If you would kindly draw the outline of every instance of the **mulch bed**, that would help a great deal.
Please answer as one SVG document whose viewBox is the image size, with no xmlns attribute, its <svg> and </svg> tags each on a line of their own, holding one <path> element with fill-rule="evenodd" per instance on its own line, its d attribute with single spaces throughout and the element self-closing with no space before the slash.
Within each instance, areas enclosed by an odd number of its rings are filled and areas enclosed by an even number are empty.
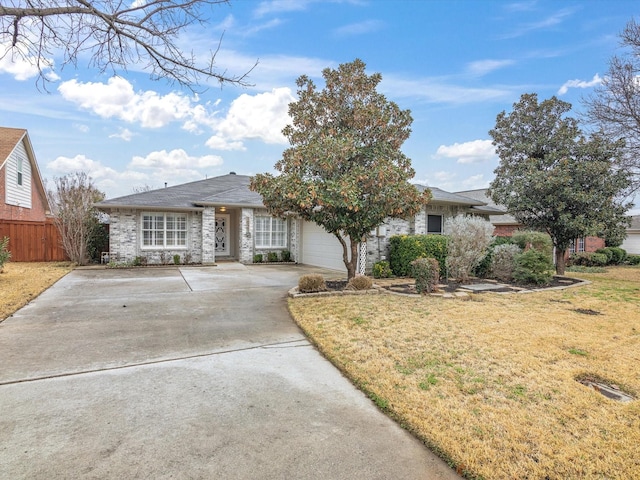
<svg viewBox="0 0 640 480">
<path fill-rule="evenodd" d="M 513 283 L 498 282 L 491 279 L 472 278 L 466 285 L 453 281 L 440 284 L 437 291 L 439 293 L 452 293 L 460 290 L 464 290 L 466 286 L 476 284 L 499 284 L 501 288 L 496 288 L 489 290 L 478 291 L 474 293 L 505 293 L 554 287 L 567 286 L 581 282 L 582 280 L 568 277 L 560 277 L 554 276 L 550 284 L 542 286 L 538 285 L 525 285 Z M 399 278 L 395 279 L 373 280 L 383 288 L 396 293 L 413 294 L 417 294 L 415 287 L 415 281 L 411 278 Z M 347 284 L 346 280 L 326 281 L 327 291 L 339 291 L 344 290 Z"/>
</svg>

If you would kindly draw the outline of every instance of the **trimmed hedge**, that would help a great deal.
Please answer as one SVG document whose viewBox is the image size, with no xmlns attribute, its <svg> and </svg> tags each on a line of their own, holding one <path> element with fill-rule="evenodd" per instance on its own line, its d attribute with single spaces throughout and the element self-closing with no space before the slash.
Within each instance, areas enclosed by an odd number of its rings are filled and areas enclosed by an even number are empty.
<svg viewBox="0 0 640 480">
<path fill-rule="evenodd" d="M 395 235 L 390 238 L 390 252 L 389 261 L 392 272 L 396 276 L 409 276 L 411 273 L 411 262 L 419 258 L 434 258 L 438 261 L 440 272 L 446 272 L 445 262 L 447 253 L 447 237 L 440 235 Z"/>
</svg>

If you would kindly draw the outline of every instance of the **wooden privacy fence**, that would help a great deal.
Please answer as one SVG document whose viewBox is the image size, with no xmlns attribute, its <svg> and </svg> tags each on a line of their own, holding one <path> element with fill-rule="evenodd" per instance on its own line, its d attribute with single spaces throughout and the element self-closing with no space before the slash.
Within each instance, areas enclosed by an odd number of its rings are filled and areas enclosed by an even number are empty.
<svg viewBox="0 0 640 480">
<path fill-rule="evenodd" d="M 10 221 L 4 220 L 0 220 L 0 238 L 9 237 L 9 245 L 8 249 L 11 253 L 10 261 L 21 262 L 66 261 L 68 258 L 62 246 L 58 229 L 51 219 L 43 222 Z"/>
</svg>

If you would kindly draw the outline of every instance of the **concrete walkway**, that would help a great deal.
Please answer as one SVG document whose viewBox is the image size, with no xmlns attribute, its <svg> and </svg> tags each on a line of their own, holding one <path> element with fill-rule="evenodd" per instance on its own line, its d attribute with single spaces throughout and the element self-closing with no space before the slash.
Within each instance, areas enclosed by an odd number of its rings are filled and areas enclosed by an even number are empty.
<svg viewBox="0 0 640 480">
<path fill-rule="evenodd" d="M 286 312 L 285 292 L 309 269 L 301 266 L 247 266 L 231 263 L 212 267 L 154 268 L 126 270 L 77 269 L 0 325 L 0 478 L 21 479 L 93 478 L 106 479 L 440 479 L 459 478 L 448 467 L 381 412 L 310 345 Z"/>
</svg>

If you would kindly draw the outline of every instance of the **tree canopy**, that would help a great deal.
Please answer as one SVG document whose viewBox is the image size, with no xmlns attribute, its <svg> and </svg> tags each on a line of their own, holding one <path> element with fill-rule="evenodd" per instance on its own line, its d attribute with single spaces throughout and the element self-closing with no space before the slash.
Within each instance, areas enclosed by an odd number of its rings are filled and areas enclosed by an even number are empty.
<svg viewBox="0 0 640 480">
<path fill-rule="evenodd" d="M 620 141 L 611 141 L 601 134 L 585 137 L 579 128 L 577 120 L 566 115 L 571 109 L 571 105 L 554 97 L 538 103 L 537 94 L 525 94 L 514 104 L 512 113 L 501 112 L 497 117 L 495 128 L 489 131 L 501 162 L 495 171 L 496 176 L 490 186 L 489 194 L 495 202 L 504 206 L 521 223 L 530 228 L 546 232 L 550 235 L 556 250 L 556 268 L 559 275 L 564 273 L 566 252 L 574 240 L 584 236 L 601 234 L 625 221 L 625 212 L 632 206 L 624 201 L 624 193 L 630 185 L 630 179 L 627 171 L 618 167 L 624 143 Z"/>
<path fill-rule="evenodd" d="M 246 74 L 230 75 L 216 64 L 216 55 L 219 45 L 213 45 L 207 58 L 202 61 L 193 53 L 183 52 L 178 43 L 178 38 L 190 25 L 206 23 L 208 12 L 213 5 L 224 4 L 229 0 L 157 0 L 125 2 L 118 0 L 76 0 L 72 2 L 64 0 L 7 0 L 0 3 L 0 59 L 10 55 L 37 66 L 40 81 L 46 83 L 50 78 L 50 69 L 54 67 L 54 57 L 62 57 L 62 66 L 69 65 L 77 66 L 78 61 L 87 61 L 89 66 L 104 72 L 109 70 L 115 73 L 133 65 L 142 67 L 151 74 L 152 79 L 165 79 L 193 89 L 198 85 L 201 78 L 217 80 L 221 83 L 247 85 Z"/>
<path fill-rule="evenodd" d="M 633 188 L 637 190 L 640 186 L 640 25 L 635 20 L 631 20 L 620 34 L 621 42 L 625 50 L 621 56 L 615 55 L 610 59 L 607 73 L 604 77 L 600 86 L 596 87 L 593 94 L 583 100 L 587 107 L 586 118 L 612 140 L 625 139 L 625 154 L 621 161 L 621 167 L 627 169 L 633 176 Z"/>
<path fill-rule="evenodd" d="M 322 71 L 326 86 L 320 91 L 311 79 L 304 75 L 297 79 L 298 100 L 289 104 L 289 112 L 292 122 L 282 130 L 292 146 L 283 152 L 283 157 L 274 165 L 279 175 L 259 174 L 252 178 L 251 188 L 261 194 L 270 213 L 281 216 L 293 212 L 303 219 L 314 222 L 336 236 L 343 247 L 343 259 L 350 278 L 354 276 L 357 260 L 357 247 L 363 237 L 389 217 L 404 218 L 414 215 L 430 199 L 430 192 L 421 193 L 408 182 L 414 175 L 410 159 L 401 152 L 401 145 L 410 136 L 412 119 L 409 110 L 403 110 L 375 90 L 382 78 L 380 74 L 366 75 L 364 62 L 358 60 L 340 65 L 336 70 L 328 68 Z"/>
</svg>

